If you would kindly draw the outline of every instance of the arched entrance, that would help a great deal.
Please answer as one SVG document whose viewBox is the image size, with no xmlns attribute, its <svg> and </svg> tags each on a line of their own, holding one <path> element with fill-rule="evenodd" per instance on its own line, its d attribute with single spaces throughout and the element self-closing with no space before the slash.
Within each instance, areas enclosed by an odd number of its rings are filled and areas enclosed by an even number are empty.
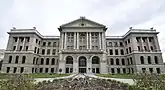
<svg viewBox="0 0 165 90">
<path fill-rule="evenodd" d="M 94 56 L 92 59 L 92 73 L 100 73 L 100 58 L 98 56 Z"/>
<path fill-rule="evenodd" d="M 86 57 L 82 56 L 80 57 L 79 58 L 79 73 L 86 73 L 86 69 L 87 63 Z"/>
<path fill-rule="evenodd" d="M 73 71 L 73 58 L 74 57 L 68 56 L 66 58 L 66 68 L 65 72 L 68 73 L 72 73 Z"/>
</svg>

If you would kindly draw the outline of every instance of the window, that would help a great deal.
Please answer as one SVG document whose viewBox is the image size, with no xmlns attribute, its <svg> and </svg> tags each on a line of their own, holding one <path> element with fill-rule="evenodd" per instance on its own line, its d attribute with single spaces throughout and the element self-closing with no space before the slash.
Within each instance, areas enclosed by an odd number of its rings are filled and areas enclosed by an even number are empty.
<svg viewBox="0 0 165 90">
<path fill-rule="evenodd" d="M 142 72 L 145 73 L 146 72 L 146 68 L 142 68 Z"/>
<path fill-rule="evenodd" d="M 141 49 L 139 45 L 138 47 L 138 51 L 141 51 Z"/>
<path fill-rule="evenodd" d="M 56 42 L 53 42 L 53 47 L 56 47 Z"/>
<path fill-rule="evenodd" d="M 66 59 L 66 64 L 73 64 L 73 58 L 70 56 L 69 55 Z"/>
<path fill-rule="evenodd" d="M 42 57 L 41 59 L 41 65 L 45 64 L 44 63 L 44 59 Z"/>
<path fill-rule="evenodd" d="M 33 59 L 33 64 L 35 64 L 35 56 Z"/>
<path fill-rule="evenodd" d="M 129 58 L 127 58 L 127 62 L 129 66 L 130 65 Z"/>
<path fill-rule="evenodd" d="M 26 59 L 26 56 L 23 56 L 22 59 L 22 64 L 24 64 Z"/>
<path fill-rule="evenodd" d="M 20 37 L 20 41 L 23 42 L 24 38 L 22 37 Z"/>
<path fill-rule="evenodd" d="M 30 37 L 26 37 L 27 42 L 29 42 L 30 41 Z"/>
<path fill-rule="evenodd" d="M 99 57 L 95 56 L 94 56 L 92 59 L 92 64 L 99 64 L 100 63 L 99 60 L 100 62 Z"/>
<path fill-rule="evenodd" d="M 156 56 L 154 56 L 155 64 L 159 64 L 158 59 L 158 57 Z"/>
<path fill-rule="evenodd" d="M 115 49 L 115 55 L 118 55 L 118 49 Z"/>
<path fill-rule="evenodd" d="M 47 55 L 50 55 L 50 49 L 47 49 Z"/>
<path fill-rule="evenodd" d="M 141 64 L 144 64 L 144 58 L 145 57 L 141 56 L 140 57 Z"/>
<path fill-rule="evenodd" d="M 117 68 L 117 72 L 119 75 L 120 71 L 120 68 Z"/>
<path fill-rule="evenodd" d="M 22 50 L 22 46 L 20 46 L 19 50 L 21 51 Z"/>
<path fill-rule="evenodd" d="M 19 57 L 20 56 L 16 56 L 15 64 L 16 63 L 18 63 Z"/>
<path fill-rule="evenodd" d="M 151 58 L 152 57 L 148 56 L 148 64 L 151 64 Z"/>
<path fill-rule="evenodd" d="M 130 43 L 130 39 L 128 39 L 128 43 Z"/>
<path fill-rule="evenodd" d="M 160 68 L 156 68 L 157 73 L 160 74 Z"/>
<path fill-rule="evenodd" d="M 111 65 L 114 65 L 114 61 L 112 57 L 110 60 L 111 60 Z"/>
<path fill-rule="evenodd" d="M 44 72 L 43 71 L 43 68 L 40 68 L 40 73 Z"/>
<path fill-rule="evenodd" d="M 16 73 L 17 69 L 17 67 L 14 67 L 13 73 Z"/>
<path fill-rule="evenodd" d="M 43 46 L 46 46 L 46 42 L 43 42 Z"/>
<path fill-rule="evenodd" d="M 40 44 L 40 40 L 38 44 L 39 46 Z"/>
<path fill-rule="evenodd" d="M 151 51 L 153 51 L 153 46 L 150 46 Z"/>
<path fill-rule="evenodd" d="M 15 42 L 17 42 L 18 38 L 19 37 L 13 37 Z"/>
<path fill-rule="evenodd" d="M 38 47 L 37 54 L 39 54 L 39 49 Z"/>
<path fill-rule="evenodd" d="M 52 46 L 51 45 L 51 42 L 48 42 L 48 47 Z"/>
<path fill-rule="evenodd" d="M 153 41 L 153 37 L 149 37 L 149 42 L 152 42 Z"/>
<path fill-rule="evenodd" d="M 47 58 L 46 61 L 46 65 L 49 65 L 49 58 Z"/>
<path fill-rule="evenodd" d="M 123 57 L 122 60 L 122 65 L 125 65 L 125 61 Z"/>
<path fill-rule="evenodd" d="M 153 68 L 149 68 L 150 73 L 153 73 Z"/>
<path fill-rule="evenodd" d="M 12 61 L 12 56 L 9 56 L 9 62 L 7 63 L 11 63 Z"/>
<path fill-rule="evenodd" d="M 140 37 L 136 37 L 136 41 L 139 42 L 140 42 Z"/>
<path fill-rule="evenodd" d="M 130 59 L 130 64 L 133 64 L 133 61 L 131 56 Z"/>
<path fill-rule="evenodd" d="M 121 47 L 124 46 L 122 42 L 120 42 L 120 45 Z"/>
<path fill-rule="evenodd" d="M 34 52 L 35 54 L 37 50 L 37 47 L 35 47 Z"/>
<path fill-rule="evenodd" d="M 142 37 L 143 42 L 146 42 L 146 38 L 144 37 Z"/>
<path fill-rule="evenodd" d="M 127 45 L 127 41 L 125 41 L 125 47 Z"/>
<path fill-rule="evenodd" d="M 45 49 L 42 49 L 42 55 L 45 55 Z"/>
<path fill-rule="evenodd" d="M 116 65 L 119 65 L 119 59 L 117 57 L 116 61 Z"/>
<path fill-rule="evenodd" d="M 26 46 L 26 51 L 28 51 L 28 46 Z"/>
<path fill-rule="evenodd" d="M 114 75 L 115 71 L 114 68 L 111 68 L 111 73 L 113 73 Z"/>
<path fill-rule="evenodd" d="M 145 46 L 144 45 L 144 50 L 147 51 L 147 47 Z"/>
<path fill-rule="evenodd" d="M 70 33 L 66 33 L 68 34 L 67 38 L 69 43 L 72 43 L 73 41 L 74 35 L 73 37 L 74 33 L 72 32 Z M 85 34 L 83 33 L 84 34 L 80 33 L 79 38 L 80 42 L 84 42 L 85 38 Z M 65 33 L 65 35 L 66 35 L 66 34 Z"/>
<path fill-rule="evenodd" d="M 38 43 L 38 39 L 36 39 L 36 43 Z"/>
<path fill-rule="evenodd" d="M 128 54 L 128 49 L 126 49 L 126 53 Z"/>
<path fill-rule="evenodd" d="M 112 47 L 112 42 L 109 42 L 109 46 Z"/>
<path fill-rule="evenodd" d="M 34 72 L 34 68 L 32 68 L 32 74 Z"/>
<path fill-rule="evenodd" d="M 38 64 L 38 58 L 36 58 L 36 64 Z"/>
<path fill-rule="evenodd" d="M 126 68 L 123 68 L 123 73 L 126 73 Z"/>
<path fill-rule="evenodd" d="M 129 53 L 133 52 L 132 51 L 130 46 L 129 49 Z"/>
<path fill-rule="evenodd" d="M 20 73 L 23 73 L 24 71 L 24 67 L 21 67 Z"/>
<path fill-rule="evenodd" d="M 9 73 L 10 69 L 10 67 L 7 67 L 7 71 L 5 72 Z"/>
<path fill-rule="evenodd" d="M 13 51 L 16 50 L 16 46 L 13 46 Z"/>
<path fill-rule="evenodd" d="M 54 68 L 51 68 L 51 73 L 54 73 Z"/>
<path fill-rule="evenodd" d="M 56 49 L 53 49 L 52 54 L 53 55 L 57 54 L 56 53 Z"/>
<path fill-rule="evenodd" d="M 108 50 L 110 51 L 110 55 L 113 55 L 113 50 L 112 49 Z"/>
<path fill-rule="evenodd" d="M 51 65 L 55 65 L 55 59 L 53 57 L 52 60 Z"/>
<path fill-rule="evenodd" d="M 48 73 L 48 68 L 45 68 L 45 73 Z"/>
<path fill-rule="evenodd" d="M 122 48 L 120 51 L 121 55 L 124 55 L 124 50 Z"/>
<path fill-rule="evenodd" d="M 134 73 L 134 69 L 132 68 L 131 67 L 132 73 Z"/>
<path fill-rule="evenodd" d="M 116 42 L 114 42 L 114 47 L 118 47 L 118 43 Z"/>
</svg>

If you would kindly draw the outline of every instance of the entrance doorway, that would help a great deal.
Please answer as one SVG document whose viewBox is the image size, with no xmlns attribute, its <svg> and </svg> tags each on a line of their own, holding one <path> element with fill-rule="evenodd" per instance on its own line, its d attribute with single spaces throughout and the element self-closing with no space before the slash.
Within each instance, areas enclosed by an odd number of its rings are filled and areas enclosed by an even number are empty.
<svg viewBox="0 0 165 90">
<path fill-rule="evenodd" d="M 87 64 L 86 57 L 82 56 L 80 57 L 79 58 L 79 73 L 86 73 L 86 68 Z"/>
</svg>

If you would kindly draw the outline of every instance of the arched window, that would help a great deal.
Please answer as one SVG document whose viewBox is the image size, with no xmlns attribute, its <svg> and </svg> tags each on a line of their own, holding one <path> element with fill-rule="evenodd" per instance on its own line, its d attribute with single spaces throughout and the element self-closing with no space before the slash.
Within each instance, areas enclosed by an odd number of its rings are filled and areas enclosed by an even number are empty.
<svg viewBox="0 0 165 90">
<path fill-rule="evenodd" d="M 114 65 L 114 59 L 113 58 L 109 59 L 111 60 L 111 65 Z"/>
<path fill-rule="evenodd" d="M 16 63 L 18 63 L 19 57 L 20 56 L 16 56 L 15 64 Z"/>
<path fill-rule="evenodd" d="M 148 56 L 148 64 L 151 64 L 151 58 L 152 57 Z"/>
<path fill-rule="evenodd" d="M 87 63 L 86 62 L 86 58 L 83 56 L 82 55 L 79 59 L 79 67 L 86 67 Z"/>
<path fill-rule="evenodd" d="M 51 65 L 55 65 L 55 59 L 53 57 L 52 60 Z"/>
<path fill-rule="evenodd" d="M 12 56 L 9 56 L 9 62 L 7 63 L 11 63 L 12 61 Z"/>
<path fill-rule="evenodd" d="M 99 57 L 95 56 L 92 58 L 92 64 L 99 64 L 100 62 L 99 61 Z"/>
<path fill-rule="evenodd" d="M 35 58 L 37 57 L 34 57 L 33 60 L 33 64 L 35 64 Z"/>
<path fill-rule="evenodd" d="M 24 64 L 26 60 L 26 56 L 23 56 L 22 59 L 22 64 Z"/>
<path fill-rule="evenodd" d="M 156 56 L 154 56 L 155 64 L 159 64 L 158 59 L 158 57 Z"/>
<path fill-rule="evenodd" d="M 117 57 L 116 61 L 116 65 L 117 65 L 121 64 L 119 63 L 119 59 Z"/>
<path fill-rule="evenodd" d="M 141 64 L 144 64 L 144 58 L 145 57 L 141 56 L 140 57 Z"/>
<path fill-rule="evenodd" d="M 71 56 L 67 56 L 66 59 L 66 64 L 73 64 L 73 58 Z"/>
<path fill-rule="evenodd" d="M 44 63 L 44 59 L 42 57 L 41 59 L 41 65 L 45 64 Z"/>
<path fill-rule="evenodd" d="M 46 65 L 49 65 L 49 58 L 47 58 L 46 61 Z"/>
</svg>

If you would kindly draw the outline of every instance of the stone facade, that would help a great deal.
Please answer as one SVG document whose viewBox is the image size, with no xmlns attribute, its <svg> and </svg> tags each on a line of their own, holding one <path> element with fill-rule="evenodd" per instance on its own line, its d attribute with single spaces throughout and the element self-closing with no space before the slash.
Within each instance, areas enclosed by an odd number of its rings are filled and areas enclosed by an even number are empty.
<svg viewBox="0 0 165 90">
<path fill-rule="evenodd" d="M 60 36 L 43 36 L 37 31 L 35 27 L 32 29 L 19 29 L 13 28 L 9 33 L 8 31 L 9 37 L 8 44 L 5 52 L 4 61 L 2 66 L 2 70 L 7 73 L 99 73 L 103 74 L 108 73 L 124 73 L 145 72 L 164 73 L 164 68 L 162 54 L 160 49 L 157 35 L 158 33 L 153 28 L 149 29 L 136 29 L 130 28 L 126 34 L 122 36 L 105 36 L 107 28 L 103 25 L 87 19 L 85 17 L 81 17 L 78 19 L 73 21 L 66 24 L 61 25 L 58 29 L 60 32 Z M 61 72 L 58 70 L 61 69 Z"/>
</svg>

